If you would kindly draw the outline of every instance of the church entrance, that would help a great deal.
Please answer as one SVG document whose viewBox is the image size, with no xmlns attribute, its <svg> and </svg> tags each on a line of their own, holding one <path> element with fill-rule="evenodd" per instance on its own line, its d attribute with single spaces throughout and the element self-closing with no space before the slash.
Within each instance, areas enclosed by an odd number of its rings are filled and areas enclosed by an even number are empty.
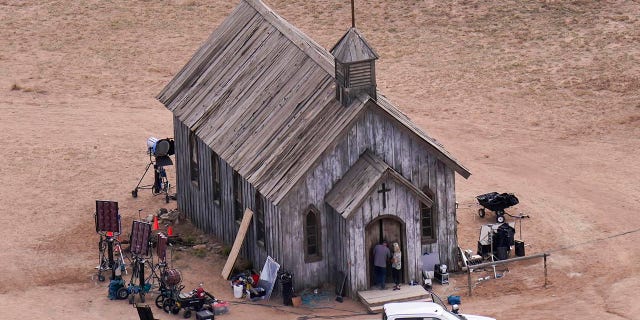
<svg viewBox="0 0 640 320">
<path fill-rule="evenodd" d="M 376 218 L 367 225 L 365 233 L 365 246 L 367 254 L 367 268 L 369 283 L 369 287 L 373 286 L 375 282 L 373 271 L 373 248 L 384 239 L 388 242 L 390 251 L 392 251 L 392 245 L 395 241 L 401 246 L 403 261 L 401 280 L 403 284 L 405 278 L 404 271 L 405 269 L 404 264 L 406 260 L 404 237 L 404 224 L 398 217 L 388 215 Z M 391 263 L 388 263 L 387 268 L 387 283 L 392 283 Z"/>
</svg>

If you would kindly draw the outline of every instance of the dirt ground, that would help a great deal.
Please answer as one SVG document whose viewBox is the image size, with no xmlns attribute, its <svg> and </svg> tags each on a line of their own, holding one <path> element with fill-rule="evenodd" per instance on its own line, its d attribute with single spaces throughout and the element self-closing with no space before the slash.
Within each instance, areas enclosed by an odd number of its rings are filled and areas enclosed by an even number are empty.
<svg viewBox="0 0 640 320">
<path fill-rule="evenodd" d="M 377 72 L 379 89 L 473 172 L 468 180 L 457 177 L 457 191 L 460 246 L 475 250 L 479 225 L 493 221 L 494 215 L 478 218 L 475 196 L 489 191 L 514 192 L 522 202 L 509 212 L 529 214 L 516 236 L 525 240 L 527 255 L 548 251 L 549 284 L 545 289 L 542 260 L 512 264 L 503 278 L 476 283 L 472 298 L 466 294 L 466 276 L 457 274 L 453 284 L 436 288 L 444 294 L 462 295 L 462 311 L 505 319 L 638 319 L 640 304 L 632 302 L 640 283 L 640 217 L 640 60 L 640 5 L 635 1 L 387 1 L 357 0 L 356 25 L 380 55 Z M 97 242 L 93 219 L 95 199 L 118 200 L 126 231 L 141 208 L 144 216 L 164 207 L 175 208 L 147 190 L 134 200 L 130 193 L 148 162 L 145 143 L 148 136 L 172 137 L 172 116 L 154 97 L 237 3 L 233 1 L 168 0 L 164 1 L 44 1 L 0 0 L 0 137 L 3 159 L 0 169 L 0 194 L 6 198 L 0 219 L 0 307 L 2 319 L 137 319 L 137 313 L 124 301 L 108 301 L 106 283 L 96 282 Z M 219 274 L 224 261 L 212 253 L 201 259 L 182 251 L 175 264 L 181 268 L 187 288 L 201 282 L 218 297 L 233 302 L 228 319 L 296 319 L 301 317 L 348 316 L 359 319 L 375 319 L 380 316 L 359 316 L 365 309 L 353 301 L 325 303 L 315 308 L 285 308 L 275 301 L 267 305 L 240 304 Z M 351 24 L 349 1 L 266 0 L 271 7 L 326 48 L 331 48 Z M 155 316 L 164 319 L 179 318 L 158 311 Z"/>
</svg>

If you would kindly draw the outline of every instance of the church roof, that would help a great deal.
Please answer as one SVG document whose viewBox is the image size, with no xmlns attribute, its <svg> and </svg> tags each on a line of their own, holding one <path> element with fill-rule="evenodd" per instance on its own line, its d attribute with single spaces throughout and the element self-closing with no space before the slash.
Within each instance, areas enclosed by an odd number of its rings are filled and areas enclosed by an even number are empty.
<svg viewBox="0 0 640 320">
<path fill-rule="evenodd" d="M 374 49 L 369 45 L 362 35 L 358 32 L 356 28 L 352 26 L 330 51 L 336 59 L 342 63 L 349 63 L 373 60 L 378 58 L 378 56 Z"/>
<path fill-rule="evenodd" d="M 259 0 L 243 0 L 210 36 L 187 63 L 156 97 L 172 112 L 176 118 L 187 126 L 207 145 L 275 205 L 279 203 L 296 182 L 300 180 L 330 146 L 349 129 L 354 120 L 363 114 L 366 107 L 372 105 L 371 101 L 357 101 L 345 108 L 335 99 L 334 58 L 329 52 L 274 12 Z M 470 173 L 441 147 L 409 121 L 407 117 L 391 104 L 382 100 L 377 106 L 404 125 L 434 150 L 437 157 L 465 177 Z"/>
</svg>

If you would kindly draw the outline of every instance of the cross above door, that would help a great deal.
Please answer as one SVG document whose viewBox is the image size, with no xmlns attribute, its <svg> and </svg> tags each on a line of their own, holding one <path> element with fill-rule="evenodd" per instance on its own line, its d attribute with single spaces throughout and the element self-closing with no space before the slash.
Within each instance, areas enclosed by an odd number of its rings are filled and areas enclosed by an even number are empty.
<svg viewBox="0 0 640 320">
<path fill-rule="evenodd" d="M 382 202 L 383 208 L 386 208 L 386 193 L 392 190 L 387 188 L 386 187 L 385 183 L 382 183 L 381 188 L 382 189 L 377 191 L 377 192 L 382 194 Z"/>
</svg>

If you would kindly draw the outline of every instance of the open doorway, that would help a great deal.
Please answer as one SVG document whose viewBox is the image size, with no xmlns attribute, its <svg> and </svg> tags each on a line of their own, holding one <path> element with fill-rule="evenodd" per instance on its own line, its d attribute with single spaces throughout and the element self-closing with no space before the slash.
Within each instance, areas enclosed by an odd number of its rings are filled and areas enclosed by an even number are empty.
<svg viewBox="0 0 640 320">
<path fill-rule="evenodd" d="M 369 280 L 368 287 L 372 287 L 375 282 L 373 271 L 373 248 L 384 239 L 388 242 L 390 250 L 392 251 L 392 245 L 395 241 L 401 246 L 403 260 L 402 262 L 401 283 L 404 283 L 406 278 L 406 271 L 405 264 L 406 260 L 405 239 L 405 227 L 403 222 L 396 216 L 387 215 L 376 218 L 367 225 L 365 232 L 365 238 L 367 269 L 368 278 Z M 391 263 L 387 263 L 386 283 L 392 283 Z"/>
</svg>

